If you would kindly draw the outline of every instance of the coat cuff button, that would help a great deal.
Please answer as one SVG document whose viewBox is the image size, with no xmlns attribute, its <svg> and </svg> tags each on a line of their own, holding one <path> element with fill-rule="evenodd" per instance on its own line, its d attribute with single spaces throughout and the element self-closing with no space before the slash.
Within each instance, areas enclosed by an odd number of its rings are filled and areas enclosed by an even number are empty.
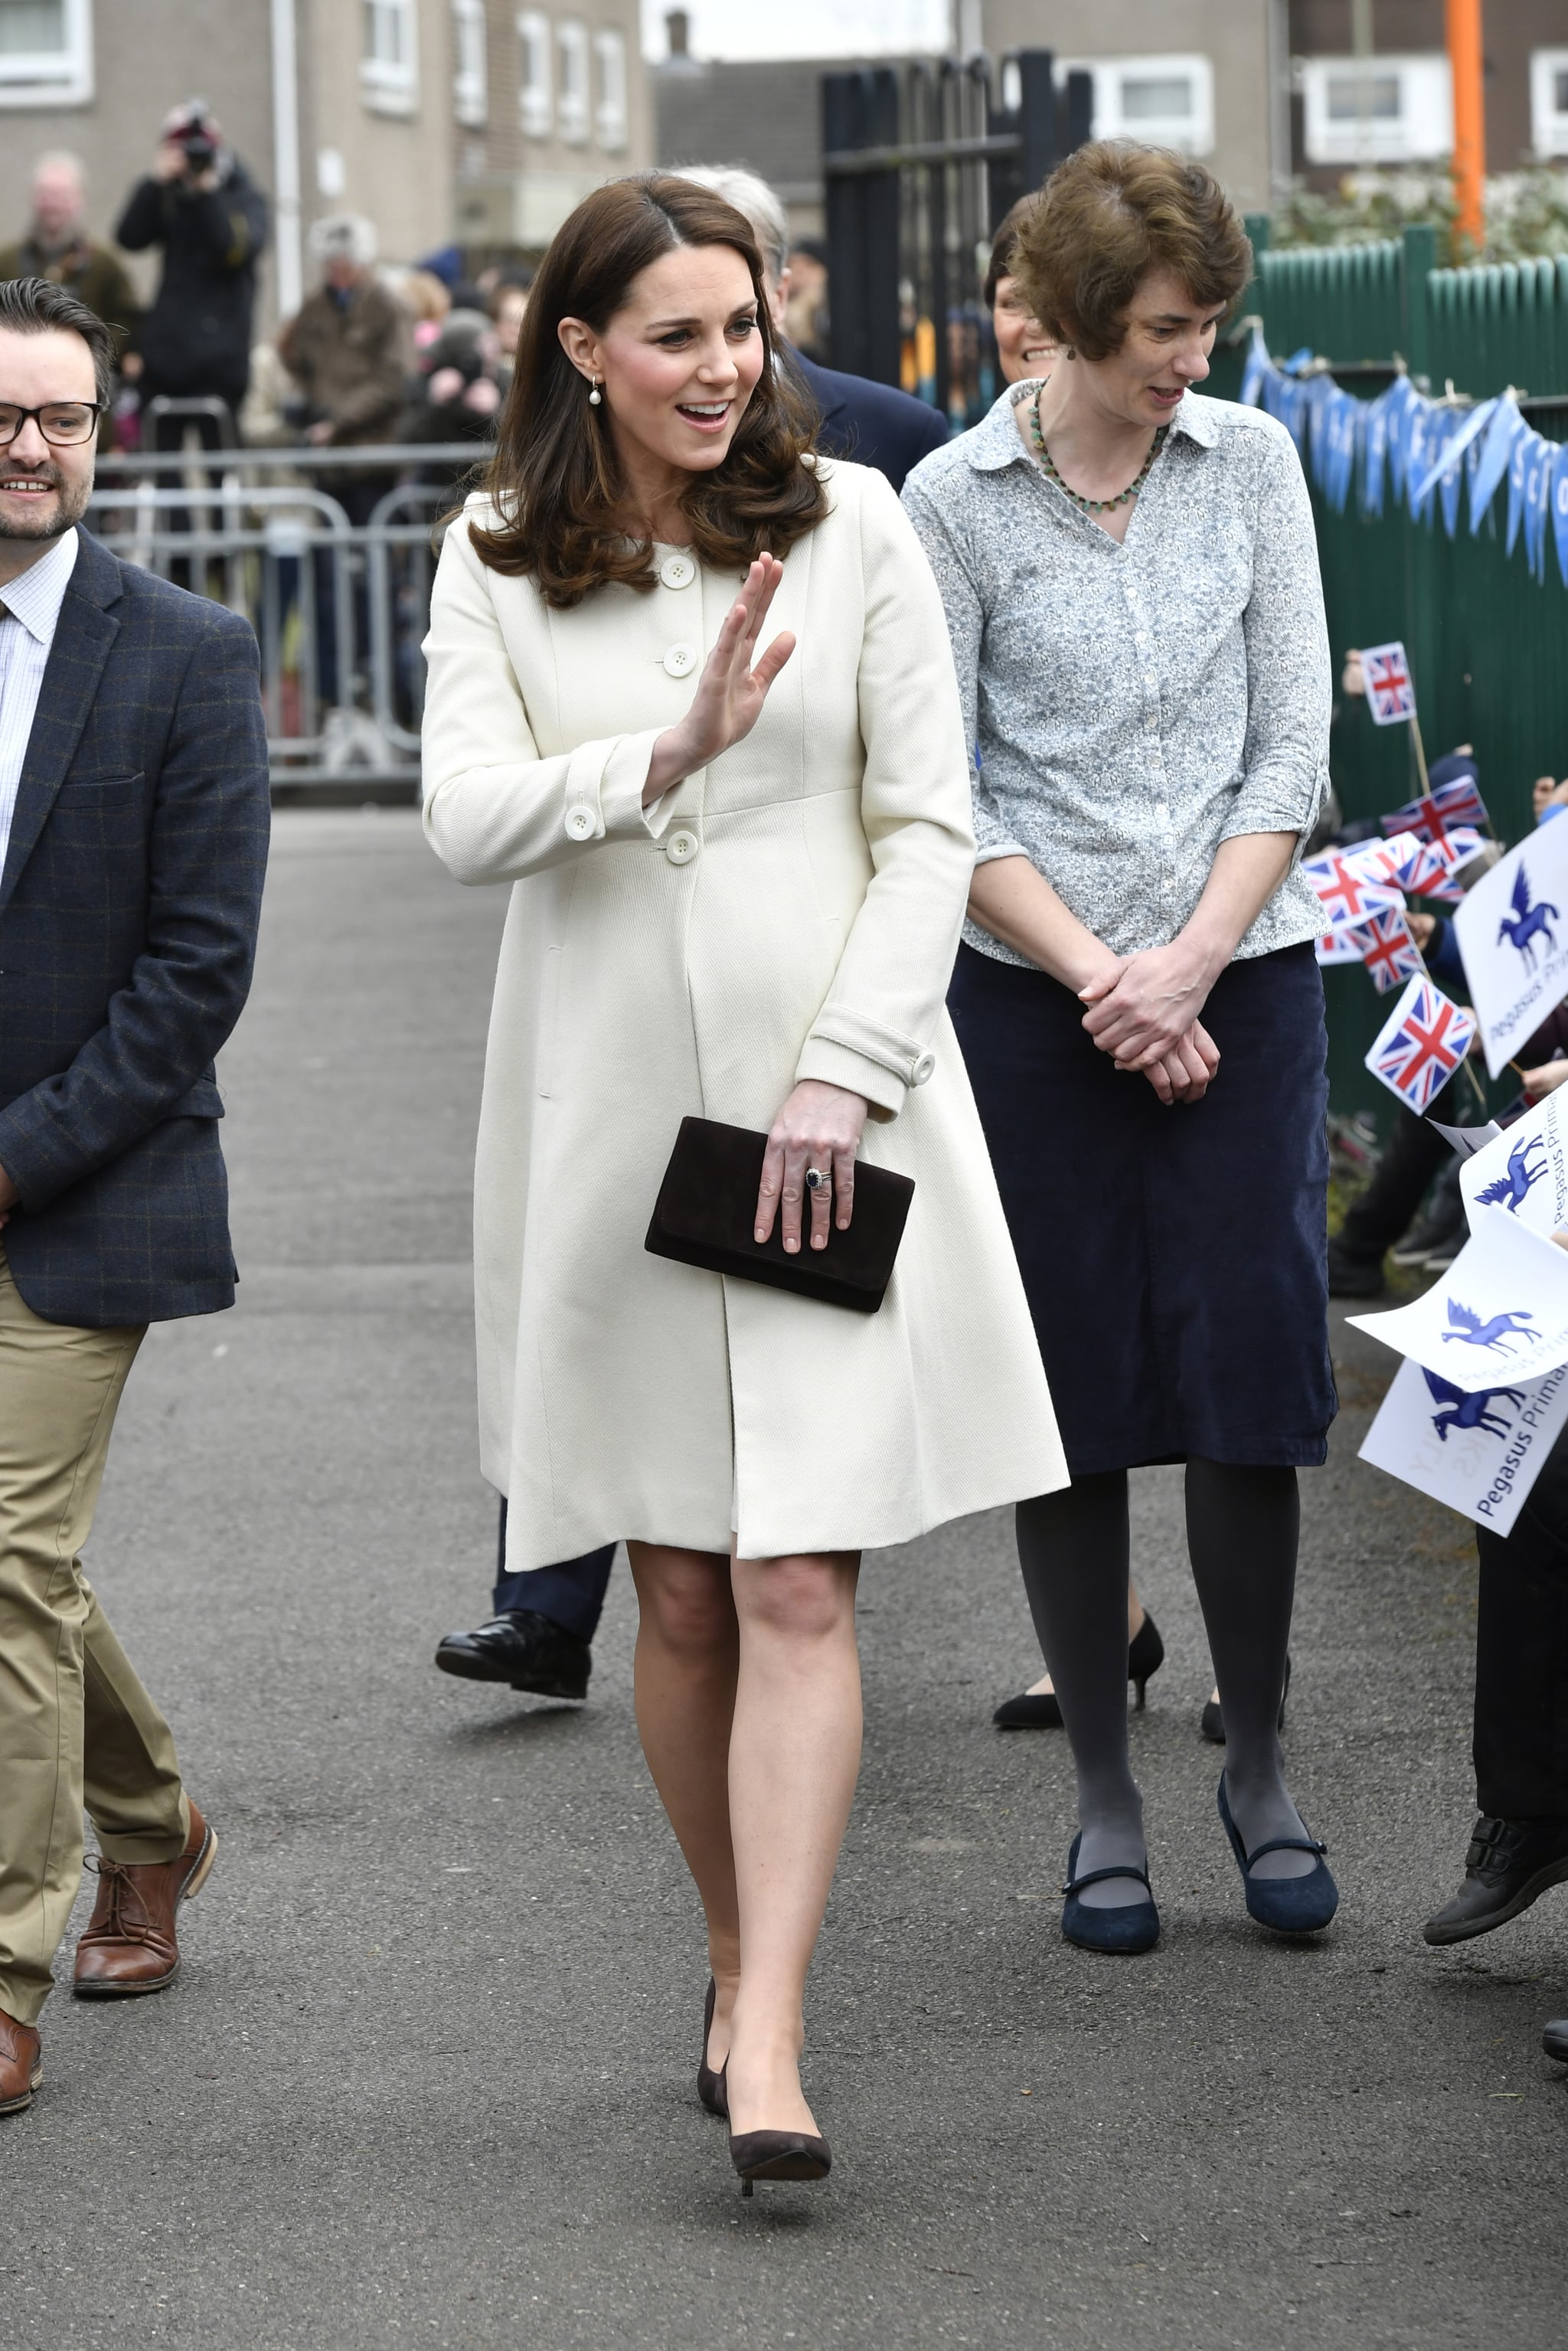
<svg viewBox="0 0 1568 2351">
<path fill-rule="evenodd" d="M 927 1082 L 936 1071 L 936 1056 L 928 1051 L 920 1056 L 914 1064 L 911 1073 L 911 1084 L 920 1086 Z"/>
<path fill-rule="evenodd" d="M 570 838 L 576 841 L 583 841 L 591 837 L 596 830 L 596 821 L 593 810 L 583 804 L 569 809 L 565 820 L 566 831 Z"/>
</svg>

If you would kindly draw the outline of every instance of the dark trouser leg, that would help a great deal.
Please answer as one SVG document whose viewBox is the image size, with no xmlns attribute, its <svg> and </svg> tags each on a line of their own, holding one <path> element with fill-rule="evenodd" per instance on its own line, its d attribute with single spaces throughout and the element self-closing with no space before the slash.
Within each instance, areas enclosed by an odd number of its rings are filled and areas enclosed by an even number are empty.
<svg viewBox="0 0 1568 2351">
<path fill-rule="evenodd" d="M 1479 1584 L 1473 1750 L 1479 1811 L 1504 1819 L 1568 1817 L 1568 1438 L 1559 1440 L 1507 1537 L 1479 1526 Z"/>
<path fill-rule="evenodd" d="M 1431 1181 L 1451 1154 L 1449 1146 L 1430 1123 L 1400 1106 L 1379 1165 L 1371 1183 L 1348 1209 L 1334 1246 L 1347 1256 L 1376 1261 L 1401 1238 L 1410 1224 Z M 1465 1123 L 1456 1087 L 1450 1082 L 1431 1103 L 1431 1117 L 1449 1125 Z"/>
<path fill-rule="evenodd" d="M 1232 1815 L 1248 1851 L 1275 1837 L 1301 1837 L 1304 1830 L 1286 1788 L 1277 1729 L 1291 1625 L 1301 1511 L 1295 1469 L 1286 1467 L 1232 1465 L 1190 1458 L 1186 1473 L 1186 1507 L 1189 1554 L 1214 1663 L 1226 1728 L 1226 1788 Z M 1261 1876 L 1300 1876 L 1314 1865 L 1305 1853 L 1265 1855 L 1258 1869 Z"/>
<path fill-rule="evenodd" d="M 493 1608 L 497 1614 L 527 1609 L 547 1617 L 583 1642 L 592 1643 L 601 1616 L 614 1557 L 614 1545 L 606 1545 L 577 1559 L 529 1572 L 508 1573 L 506 1563 L 507 1500 L 500 1501 L 497 1579 L 493 1594 Z"/>
<path fill-rule="evenodd" d="M 1126 1472 L 1118 1470 L 1080 1477 L 1063 1490 L 1019 1503 L 1015 1520 L 1020 1564 L 1035 1626 L 1060 1701 L 1075 1765 L 1082 1839 L 1077 1873 L 1122 1865 L 1145 1865 L 1141 1798 L 1130 1769 L 1127 1743 L 1127 1608 L 1129 1536 Z M 1090 1887 L 1082 1898 L 1092 1907 L 1147 1900 L 1145 1886 L 1129 1877 Z"/>
</svg>

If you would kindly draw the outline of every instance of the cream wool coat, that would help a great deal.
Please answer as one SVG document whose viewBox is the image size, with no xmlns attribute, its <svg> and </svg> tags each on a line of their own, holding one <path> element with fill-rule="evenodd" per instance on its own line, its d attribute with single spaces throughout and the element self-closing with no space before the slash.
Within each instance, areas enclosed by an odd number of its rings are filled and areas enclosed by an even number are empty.
<svg viewBox="0 0 1568 2351">
<path fill-rule="evenodd" d="M 944 1007 L 973 860 L 966 751 L 943 610 L 913 529 L 880 473 L 824 461 L 831 514 L 789 554 L 767 627 L 800 641 L 750 736 L 644 810 L 640 798 L 655 737 L 683 716 L 738 582 L 665 547 L 653 594 L 609 585 L 567 612 L 478 562 L 466 527 L 481 498 L 448 531 L 434 590 L 424 721 L 425 831 L 459 882 L 512 884 L 490 1026 L 477 1152 L 475 1242 L 483 1473 L 508 1499 L 508 1566 L 518 1571 L 570 1558 L 622 1536 L 704 1550 L 753 1557 L 893 1545 L 952 1518 L 1066 1483 L 1050 1396 L 966 1073 Z M 872 1102 L 861 1155 L 913 1177 L 916 1190 L 893 1281 L 880 1314 L 867 1317 L 649 1256 L 643 1239 L 680 1119 L 689 1113 L 762 1131 L 805 1077 L 855 1089 Z"/>
</svg>

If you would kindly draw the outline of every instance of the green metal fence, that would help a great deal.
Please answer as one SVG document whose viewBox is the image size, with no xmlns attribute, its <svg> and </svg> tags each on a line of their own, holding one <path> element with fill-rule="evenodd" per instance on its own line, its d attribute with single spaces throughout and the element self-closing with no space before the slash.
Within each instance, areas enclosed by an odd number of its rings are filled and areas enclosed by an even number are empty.
<svg viewBox="0 0 1568 2351">
<path fill-rule="evenodd" d="M 1410 657 L 1428 758 L 1467 742 L 1478 754 L 1482 789 L 1500 837 L 1516 842 L 1531 825 L 1531 784 L 1539 774 L 1568 777 L 1568 595 L 1550 548 L 1544 585 L 1531 577 L 1521 552 L 1506 555 L 1500 498 L 1476 538 L 1464 517 L 1452 541 L 1436 517 L 1419 525 L 1391 497 L 1381 518 L 1364 517 L 1354 496 L 1339 515 L 1312 489 L 1335 671 L 1347 647 L 1402 639 Z M 1422 391 L 1482 399 L 1513 386 L 1531 424 L 1547 439 L 1568 439 L 1568 258 L 1439 270 L 1433 229 L 1408 228 L 1401 240 L 1350 248 L 1270 252 L 1266 218 L 1248 221 L 1257 256 L 1256 275 L 1241 307 L 1280 360 L 1305 347 L 1325 362 L 1344 390 L 1372 399 L 1403 365 Z M 1408 728 L 1375 728 L 1360 701 L 1339 700 L 1330 745 L 1333 778 L 1348 817 L 1375 816 L 1410 797 L 1416 786 Z M 1332 1090 L 1336 1109 L 1388 1113 L 1392 1099 L 1361 1064 L 1388 1008 L 1358 970 L 1325 971 L 1330 1008 Z M 1231 398 L 1239 391 L 1242 332 L 1217 358 L 1211 389 Z"/>
</svg>

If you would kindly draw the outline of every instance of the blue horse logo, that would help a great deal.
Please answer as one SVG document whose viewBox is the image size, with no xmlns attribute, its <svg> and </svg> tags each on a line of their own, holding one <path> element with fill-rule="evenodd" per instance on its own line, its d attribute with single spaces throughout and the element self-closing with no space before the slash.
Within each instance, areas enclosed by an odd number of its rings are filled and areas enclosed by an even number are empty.
<svg viewBox="0 0 1568 2351">
<path fill-rule="evenodd" d="M 1439 1410 L 1431 1417 L 1439 1440 L 1445 1443 L 1450 1428 L 1464 1432 L 1479 1428 L 1501 1438 L 1509 1434 L 1509 1421 L 1488 1408 L 1498 1399 L 1504 1398 L 1518 1405 L 1523 1403 L 1526 1392 L 1506 1388 L 1467 1393 L 1426 1369 L 1423 1375 Z"/>
<path fill-rule="evenodd" d="M 1510 1343 L 1520 1333 L 1525 1332 L 1535 1319 L 1527 1311 L 1505 1311 L 1484 1322 L 1469 1307 L 1451 1298 L 1447 1301 L 1449 1327 L 1440 1334 L 1444 1342 L 1455 1341 L 1510 1354 L 1514 1350 Z"/>
<path fill-rule="evenodd" d="M 1538 1135 L 1511 1151 L 1507 1165 L 1507 1172 L 1479 1191 L 1476 1197 L 1479 1205 L 1501 1205 L 1517 1215 L 1533 1184 L 1544 1177 L 1548 1171 L 1544 1157 L 1539 1165 L 1530 1165 L 1530 1155 L 1538 1149 L 1545 1153 L 1544 1136 Z"/>
<path fill-rule="evenodd" d="M 1537 935 L 1543 935 L 1548 949 L 1555 949 L 1556 941 L 1550 922 L 1561 918 L 1558 909 L 1549 902 L 1531 903 L 1530 883 L 1522 862 L 1516 872 L 1511 896 L 1512 916 L 1505 915 L 1500 925 L 1499 944 L 1506 937 L 1524 959 L 1526 970 L 1534 970 Z"/>
</svg>

